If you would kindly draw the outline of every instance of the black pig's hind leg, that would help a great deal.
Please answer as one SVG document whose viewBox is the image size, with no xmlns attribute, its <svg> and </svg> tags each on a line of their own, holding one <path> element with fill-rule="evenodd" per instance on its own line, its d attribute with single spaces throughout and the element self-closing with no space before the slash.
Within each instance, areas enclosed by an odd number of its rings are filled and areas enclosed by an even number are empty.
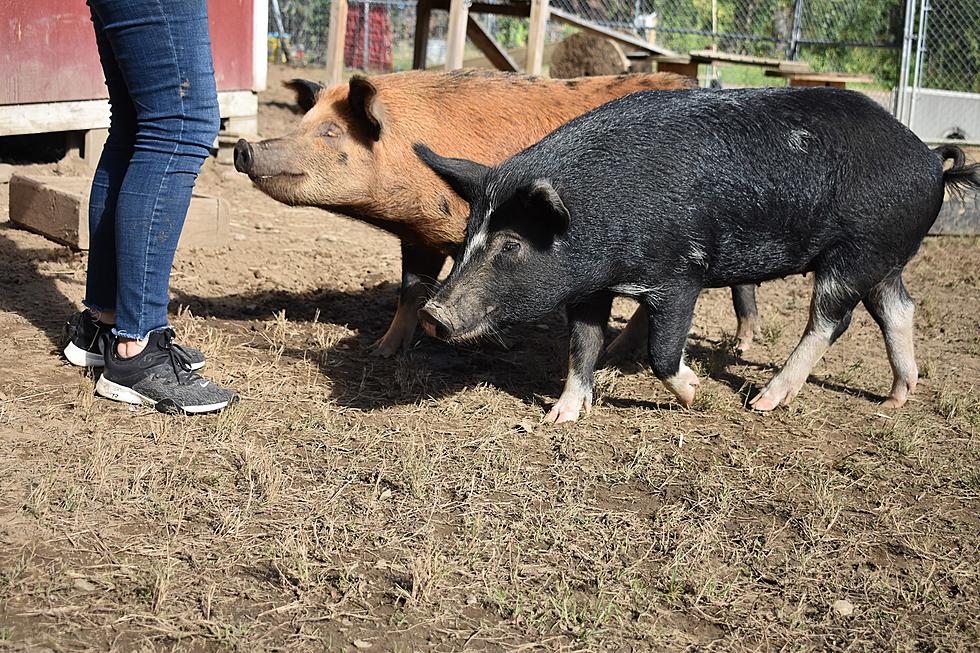
<svg viewBox="0 0 980 653">
<path fill-rule="evenodd" d="M 604 330 L 610 315 L 612 300 L 612 294 L 603 293 L 589 298 L 585 301 L 567 306 L 567 313 L 571 331 L 570 335 L 568 373 L 562 394 L 544 421 L 551 423 L 569 422 L 577 420 L 584 405 L 587 413 L 591 412 L 594 383 L 594 372 L 602 350 Z"/>
<path fill-rule="evenodd" d="M 799 392 L 813 368 L 829 347 L 849 326 L 853 310 L 863 294 L 862 290 L 851 286 L 852 280 L 842 280 L 833 270 L 821 269 L 815 273 L 809 320 L 802 338 L 782 368 L 750 403 L 753 409 L 761 411 L 773 410 L 780 405 L 788 405 Z"/>
<path fill-rule="evenodd" d="M 649 317 L 649 358 L 654 373 L 685 407 L 690 407 L 693 403 L 697 386 L 699 381 L 695 373 L 684 363 L 683 356 L 700 289 L 692 286 L 672 289 L 670 296 L 648 305 Z"/>
<path fill-rule="evenodd" d="M 914 355 L 913 326 L 914 305 L 903 283 L 900 272 L 887 278 L 872 288 L 863 300 L 865 306 L 882 331 L 890 364 L 893 372 L 893 385 L 889 396 L 882 405 L 888 408 L 899 408 L 905 403 L 909 394 L 914 391 L 917 383 L 918 373 Z"/>
<path fill-rule="evenodd" d="M 754 338 L 761 334 L 761 323 L 755 297 L 756 285 L 746 284 L 731 287 L 732 298 L 735 312 L 738 322 L 736 334 L 736 349 L 740 352 L 748 351 L 753 342 Z"/>
</svg>

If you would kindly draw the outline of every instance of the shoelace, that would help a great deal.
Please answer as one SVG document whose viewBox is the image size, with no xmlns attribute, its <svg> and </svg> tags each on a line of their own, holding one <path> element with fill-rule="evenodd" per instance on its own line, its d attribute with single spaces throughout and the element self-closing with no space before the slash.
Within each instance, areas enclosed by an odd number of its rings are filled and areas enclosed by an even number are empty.
<svg viewBox="0 0 980 653">
<path fill-rule="evenodd" d="M 203 378 L 192 370 L 188 362 L 189 352 L 174 341 L 175 333 L 172 329 L 166 329 L 163 333 L 162 337 L 158 344 L 159 348 L 167 352 L 173 370 L 178 381 L 182 385 L 189 385 Z M 183 372 L 184 376 L 180 376 Z"/>
</svg>

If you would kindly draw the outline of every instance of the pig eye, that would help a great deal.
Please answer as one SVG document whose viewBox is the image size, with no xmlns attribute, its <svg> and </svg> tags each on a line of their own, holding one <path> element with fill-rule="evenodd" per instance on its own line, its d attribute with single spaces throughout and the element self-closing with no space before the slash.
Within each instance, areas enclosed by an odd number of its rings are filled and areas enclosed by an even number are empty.
<svg viewBox="0 0 980 653">
<path fill-rule="evenodd" d="M 323 126 L 320 130 L 320 135 L 324 137 L 333 138 L 340 136 L 340 129 L 335 125 L 331 123 Z"/>
<path fill-rule="evenodd" d="M 520 242 L 509 240 L 504 242 L 502 249 L 503 252 L 517 252 L 520 248 Z"/>
</svg>

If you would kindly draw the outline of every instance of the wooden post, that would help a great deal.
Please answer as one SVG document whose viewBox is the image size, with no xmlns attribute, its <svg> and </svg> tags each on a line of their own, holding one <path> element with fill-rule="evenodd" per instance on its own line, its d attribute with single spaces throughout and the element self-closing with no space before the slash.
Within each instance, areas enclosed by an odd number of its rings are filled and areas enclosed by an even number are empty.
<svg viewBox="0 0 980 653">
<path fill-rule="evenodd" d="M 531 0 L 531 6 L 529 22 L 527 54 L 525 67 L 528 74 L 535 75 L 541 75 L 543 65 L 544 43 L 545 31 L 549 13 L 548 0 Z"/>
<path fill-rule="evenodd" d="M 457 69 L 462 67 L 466 35 L 466 29 L 468 13 L 467 0 L 451 0 L 448 23 L 446 61 L 445 70 Z"/>
<path fill-rule="evenodd" d="M 266 90 L 268 62 L 268 2 L 256 0 L 253 3 L 253 27 L 252 62 L 252 90 L 257 92 Z"/>
<path fill-rule="evenodd" d="M 430 24 L 431 8 L 431 0 L 419 0 L 416 6 L 416 14 L 415 31 L 413 51 L 413 69 L 425 69 Z"/>
<path fill-rule="evenodd" d="M 329 85 L 341 83 L 343 77 L 345 41 L 348 9 L 348 0 L 332 0 L 330 10 L 330 19 L 328 31 L 326 62 L 326 77 L 325 82 Z"/>
</svg>

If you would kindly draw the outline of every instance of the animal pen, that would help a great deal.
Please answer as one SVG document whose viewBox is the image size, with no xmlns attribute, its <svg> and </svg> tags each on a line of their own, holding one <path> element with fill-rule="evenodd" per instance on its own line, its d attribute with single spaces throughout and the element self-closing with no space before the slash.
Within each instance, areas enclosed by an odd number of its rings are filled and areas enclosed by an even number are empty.
<svg viewBox="0 0 980 653">
<path fill-rule="evenodd" d="M 695 3 L 690 0 L 638 0 L 630 3 L 611 0 L 555 0 L 536 2 L 513 2 L 449 0 L 282 0 L 282 15 L 291 40 L 305 51 L 306 61 L 327 63 L 329 81 L 337 81 L 350 69 L 377 72 L 445 65 L 449 69 L 474 64 L 471 55 L 481 55 L 485 65 L 537 74 L 546 67 L 548 45 L 580 29 L 615 40 L 632 60 L 649 60 L 660 69 L 699 75 L 701 82 L 733 86 L 768 85 L 786 83 L 850 84 L 873 96 L 926 140 L 954 139 L 980 143 L 980 4 L 966 0 L 868 0 L 846 3 L 823 0 L 715 0 Z M 360 57 L 344 57 L 344 39 L 358 38 L 366 51 L 378 32 L 363 25 L 361 16 L 372 11 L 385 13 L 388 22 L 387 35 L 394 55 L 390 66 L 377 67 Z"/>
</svg>

